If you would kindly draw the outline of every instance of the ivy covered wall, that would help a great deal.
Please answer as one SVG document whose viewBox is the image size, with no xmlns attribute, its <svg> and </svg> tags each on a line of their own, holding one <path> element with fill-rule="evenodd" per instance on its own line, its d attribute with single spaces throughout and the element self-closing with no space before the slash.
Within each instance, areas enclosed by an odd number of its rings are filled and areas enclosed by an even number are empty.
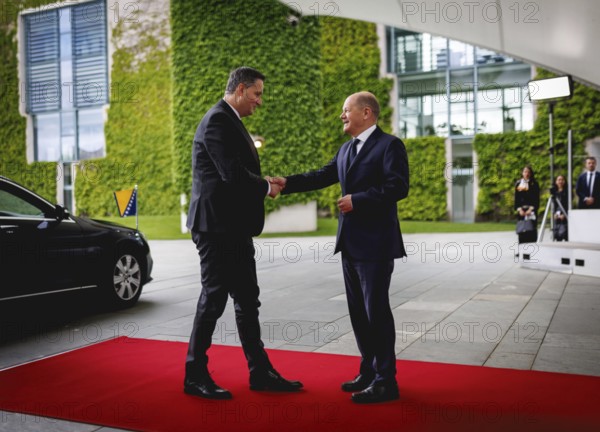
<svg viewBox="0 0 600 432">
<path fill-rule="evenodd" d="M 42 6 L 53 2 L 48 0 L 26 0 L 19 4 L 9 3 L 2 5 L 0 19 L 0 51 L 2 58 L 0 64 L 0 175 L 8 177 L 35 191 L 53 203 L 56 199 L 56 179 L 61 172 L 54 163 L 38 163 L 28 164 L 26 158 L 26 120 L 19 112 L 19 98 L 25 97 L 19 91 L 18 68 L 17 55 L 18 51 L 17 40 L 17 24 L 18 14 L 20 10 Z"/>
<path fill-rule="evenodd" d="M 526 165 L 531 165 L 535 172 L 542 193 L 541 202 L 545 204 L 548 198 L 551 185 L 549 158 L 549 136 L 548 103 L 537 104 L 538 115 L 532 131 L 490 135 L 480 134 L 475 137 L 474 146 L 478 159 L 479 194 L 477 198 L 477 220 L 509 220 L 514 218 L 513 206 L 514 202 L 513 185 L 521 176 L 522 168 Z M 561 174 L 567 176 L 568 159 L 567 154 L 567 132 L 570 128 L 573 132 L 573 178 L 570 183 L 572 187 L 583 167 L 583 160 L 581 156 L 585 155 L 585 142 L 600 135 L 600 92 L 575 82 L 573 97 L 568 100 L 556 102 L 553 115 L 554 131 L 554 176 Z M 552 73 L 539 69 L 537 79 L 552 77 Z"/>
<path fill-rule="evenodd" d="M 441 137 L 430 136 L 426 137 L 411 138 L 404 140 L 409 160 L 410 178 L 410 188 L 408 197 L 400 202 L 398 206 L 400 218 L 406 220 L 431 221 L 447 220 L 447 187 L 445 153 L 445 139 Z"/>
</svg>

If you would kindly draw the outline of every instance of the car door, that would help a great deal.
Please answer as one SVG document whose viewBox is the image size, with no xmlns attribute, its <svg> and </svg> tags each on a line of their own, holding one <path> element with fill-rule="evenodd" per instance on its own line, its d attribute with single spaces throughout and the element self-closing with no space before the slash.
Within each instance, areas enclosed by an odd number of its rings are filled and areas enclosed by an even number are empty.
<svg viewBox="0 0 600 432">
<path fill-rule="evenodd" d="M 68 217 L 60 218 L 56 207 L 24 188 L 10 182 L 0 181 L 0 299 L 37 295 L 48 292 L 79 288 L 81 284 L 81 264 L 82 259 L 81 236 L 81 229 L 75 221 Z"/>
</svg>

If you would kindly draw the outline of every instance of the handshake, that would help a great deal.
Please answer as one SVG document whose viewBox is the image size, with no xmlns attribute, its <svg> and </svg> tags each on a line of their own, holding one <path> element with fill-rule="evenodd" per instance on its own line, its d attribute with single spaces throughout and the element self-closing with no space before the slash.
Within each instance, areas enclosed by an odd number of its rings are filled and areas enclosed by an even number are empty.
<svg viewBox="0 0 600 432">
<path fill-rule="evenodd" d="M 274 177 L 266 176 L 265 179 L 269 182 L 270 186 L 270 190 L 269 195 L 272 198 L 276 198 L 285 187 L 287 182 L 287 179 L 283 177 Z"/>
<path fill-rule="evenodd" d="M 281 192 L 286 187 L 287 179 L 283 177 L 274 177 L 266 176 L 265 179 L 269 182 L 270 186 L 270 190 L 269 195 L 272 198 L 276 198 Z M 346 214 L 352 212 L 354 209 L 352 201 L 352 194 L 346 194 L 346 195 L 338 199 L 337 204 L 339 209 L 341 213 Z"/>
</svg>

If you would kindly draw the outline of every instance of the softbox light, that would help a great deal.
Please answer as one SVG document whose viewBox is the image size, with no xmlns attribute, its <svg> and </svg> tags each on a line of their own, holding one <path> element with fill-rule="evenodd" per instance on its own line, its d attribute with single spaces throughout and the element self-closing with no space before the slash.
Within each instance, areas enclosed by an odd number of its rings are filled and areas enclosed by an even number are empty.
<svg viewBox="0 0 600 432">
<path fill-rule="evenodd" d="M 559 77 L 537 80 L 532 80 L 528 82 L 529 97 L 531 102 L 544 101 L 550 102 L 571 97 L 573 92 L 573 84 L 571 76 L 563 76 Z"/>
</svg>

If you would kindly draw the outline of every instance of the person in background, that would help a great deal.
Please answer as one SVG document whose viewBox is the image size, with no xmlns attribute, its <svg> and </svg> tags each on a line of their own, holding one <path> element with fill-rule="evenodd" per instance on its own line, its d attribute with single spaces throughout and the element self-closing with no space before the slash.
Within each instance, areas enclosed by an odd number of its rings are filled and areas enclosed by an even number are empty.
<svg viewBox="0 0 600 432">
<path fill-rule="evenodd" d="M 568 241 L 568 222 L 567 218 L 568 208 L 568 188 L 566 179 L 562 174 L 556 177 L 555 183 L 551 190 L 552 196 L 555 201 L 554 214 L 554 241 Z"/>
<path fill-rule="evenodd" d="M 514 208 L 517 213 L 518 220 L 529 220 L 533 221 L 533 229 L 519 234 L 519 244 L 526 243 L 532 243 L 537 241 L 537 218 L 536 213 L 539 209 L 540 193 L 539 185 L 535 179 L 534 171 L 531 166 L 525 166 L 522 171 L 522 178 L 516 182 L 514 194 Z"/>
<path fill-rule="evenodd" d="M 579 209 L 600 209 L 600 173 L 596 172 L 596 157 L 587 157 L 585 161 L 586 171 L 579 176 L 576 186 L 576 194 L 578 195 L 579 201 L 578 205 Z"/>
</svg>

